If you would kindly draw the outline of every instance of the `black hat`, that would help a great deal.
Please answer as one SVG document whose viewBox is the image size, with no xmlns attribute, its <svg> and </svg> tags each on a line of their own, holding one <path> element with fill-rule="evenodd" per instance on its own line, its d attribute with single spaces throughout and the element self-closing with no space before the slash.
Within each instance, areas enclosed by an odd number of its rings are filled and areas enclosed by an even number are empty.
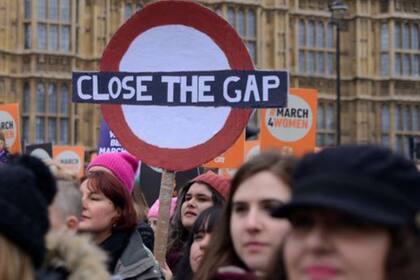
<svg viewBox="0 0 420 280">
<path fill-rule="evenodd" d="M 51 204 L 56 193 L 57 189 L 56 185 L 56 181 L 48 166 L 46 166 L 42 160 L 33 156 L 27 155 L 18 155 L 13 158 L 10 162 L 12 164 L 16 164 L 24 167 L 34 173 L 36 184 L 39 190 L 45 199 L 49 206 Z"/>
<path fill-rule="evenodd" d="M 382 147 L 370 145 L 357 146 L 353 145 L 326 149 L 319 153 L 306 155 L 298 164 L 293 175 L 293 195 L 291 201 L 273 212 L 274 217 L 288 217 L 294 210 L 309 208 L 323 208 L 336 210 L 375 224 L 391 227 L 416 226 L 416 217 L 420 207 L 420 174 L 413 162 Z"/>
<path fill-rule="evenodd" d="M 45 252 L 44 236 L 48 229 L 48 213 L 46 201 L 39 191 L 36 182 L 34 174 L 20 165 L 2 165 L 0 169 L 0 233 L 10 240 L 30 256 L 33 262 L 35 267 L 41 266 Z"/>
</svg>

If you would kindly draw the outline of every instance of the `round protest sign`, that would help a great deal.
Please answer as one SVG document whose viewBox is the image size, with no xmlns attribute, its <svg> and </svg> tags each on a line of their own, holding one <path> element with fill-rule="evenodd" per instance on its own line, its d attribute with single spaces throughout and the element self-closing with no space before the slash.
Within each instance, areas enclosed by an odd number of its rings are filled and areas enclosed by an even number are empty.
<svg viewBox="0 0 420 280">
<path fill-rule="evenodd" d="M 19 104 L 15 103 L 8 104 L 0 104 L 0 129 L 4 135 L 5 139 L 6 145 L 10 152 L 15 153 L 20 153 L 21 151 L 20 137 L 19 130 L 20 132 L 19 123 L 19 115 L 20 117 L 19 108 Z"/>
<path fill-rule="evenodd" d="M 313 89 L 301 89 L 291 88 L 287 107 L 262 110 L 260 142 L 261 140 L 261 150 L 268 150 L 274 148 L 280 148 L 283 154 L 293 154 L 296 156 L 301 156 L 308 152 L 314 151 L 316 138 L 317 97 L 317 91 Z"/>
<path fill-rule="evenodd" d="M 269 109 L 265 111 L 266 113 L 265 119 L 267 120 L 267 127 L 272 136 L 284 142 L 293 142 L 302 139 L 310 131 L 313 121 L 313 116 L 311 108 L 307 101 L 300 97 L 293 95 L 289 95 L 289 108 L 273 109 Z"/>
<path fill-rule="evenodd" d="M 11 146 L 15 143 L 16 139 L 17 132 L 16 127 L 16 121 L 9 112 L 5 111 L 0 111 L 0 121 L 1 119 L 0 125 L 1 129 L 5 136 L 6 146 L 9 147 Z"/>
<path fill-rule="evenodd" d="M 147 6 L 132 17 L 116 32 L 105 49 L 101 61 L 101 72 L 164 72 L 236 70 L 254 70 L 253 63 L 241 39 L 236 32 L 226 21 L 210 10 L 196 3 L 183 1 L 162 1 Z M 251 110 L 243 108 L 233 108 L 226 106 L 213 107 L 136 105 L 116 104 L 102 104 L 101 109 L 107 123 L 121 144 L 132 154 L 149 165 L 173 171 L 188 170 L 211 160 L 222 153 L 234 143 L 246 126 Z M 141 89 L 141 81 L 137 81 L 137 86 Z"/>
</svg>

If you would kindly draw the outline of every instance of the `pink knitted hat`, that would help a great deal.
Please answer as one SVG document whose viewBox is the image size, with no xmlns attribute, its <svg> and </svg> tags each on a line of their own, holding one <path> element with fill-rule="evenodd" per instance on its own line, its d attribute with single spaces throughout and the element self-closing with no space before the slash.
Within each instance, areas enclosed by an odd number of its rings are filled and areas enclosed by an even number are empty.
<svg viewBox="0 0 420 280">
<path fill-rule="evenodd" d="M 230 179 L 220 175 L 218 175 L 211 171 L 209 171 L 205 173 L 198 176 L 191 180 L 189 184 L 190 186 L 194 183 L 197 182 L 201 182 L 207 184 L 217 192 L 226 200 L 229 194 L 230 188 Z"/>
<path fill-rule="evenodd" d="M 159 209 L 160 203 L 158 198 L 153 204 L 149 210 L 147 215 L 149 219 L 150 218 L 157 218 L 159 214 Z M 170 217 L 172 217 L 175 211 L 177 197 L 173 197 L 171 200 L 170 213 Z"/>
<path fill-rule="evenodd" d="M 134 183 L 135 177 L 138 167 L 138 160 L 128 153 L 126 152 L 120 152 L 118 153 L 106 153 L 99 155 L 88 165 L 87 170 L 88 172 L 93 166 L 98 166 L 106 168 L 110 170 L 124 185 L 131 194 L 134 187 Z"/>
</svg>

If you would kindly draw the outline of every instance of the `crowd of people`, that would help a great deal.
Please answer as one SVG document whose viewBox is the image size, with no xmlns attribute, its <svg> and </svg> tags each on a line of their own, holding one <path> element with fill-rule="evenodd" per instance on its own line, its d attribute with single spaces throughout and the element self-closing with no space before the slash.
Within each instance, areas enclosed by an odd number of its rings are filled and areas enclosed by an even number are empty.
<svg viewBox="0 0 420 280">
<path fill-rule="evenodd" d="M 215 279 L 310 280 L 369 280 L 420 279 L 420 173 L 413 162 L 385 148 L 371 145 L 343 145 L 308 154 L 299 159 L 274 151 L 264 152 L 251 158 L 239 168 L 231 179 L 210 171 L 204 172 L 180 188 L 176 197 L 171 200 L 169 230 L 166 261 L 157 261 L 153 253 L 160 204 L 158 200 L 149 208 L 141 192 L 142 182 L 136 183 L 138 160 L 126 152 L 98 155 L 86 168 L 85 176 L 80 180 L 53 162 L 45 162 L 28 155 L 8 155 L 0 166 L 0 279 L 46 280 L 53 279 L 138 279 L 211 280 Z"/>
</svg>

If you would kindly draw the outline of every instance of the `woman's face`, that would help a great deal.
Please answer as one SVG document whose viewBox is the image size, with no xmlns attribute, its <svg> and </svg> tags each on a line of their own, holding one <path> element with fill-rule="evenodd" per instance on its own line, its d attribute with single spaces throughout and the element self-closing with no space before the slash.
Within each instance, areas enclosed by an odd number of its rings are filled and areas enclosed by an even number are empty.
<svg viewBox="0 0 420 280">
<path fill-rule="evenodd" d="M 112 230 L 112 226 L 119 214 L 119 212 L 114 205 L 102 192 L 96 191 L 88 187 L 88 180 L 86 180 L 81 184 L 80 188 L 82 195 L 82 213 L 78 229 L 80 231 L 93 233 L 95 240 L 104 241 L 99 239 L 103 238 L 104 239 L 111 234 Z"/>
<path fill-rule="evenodd" d="M 333 211 L 321 210 L 301 210 L 291 216 L 292 229 L 285 242 L 284 255 L 287 274 L 289 280 L 313 280 L 317 279 L 340 280 L 384 280 L 386 258 L 390 245 L 390 234 L 385 228 L 369 225 Z"/>
<path fill-rule="evenodd" d="M 194 235 L 193 243 L 191 244 L 190 253 L 190 263 L 192 271 L 195 273 L 198 269 L 201 263 L 201 261 L 211 237 L 211 233 L 210 232 L 200 231 Z"/>
<path fill-rule="evenodd" d="M 263 171 L 249 178 L 240 184 L 232 199 L 232 208 L 230 226 L 230 232 L 234 247 L 237 254 L 250 269 L 258 273 L 264 274 L 268 267 L 272 258 L 275 254 L 280 246 L 285 235 L 289 228 L 289 221 L 271 217 L 271 211 L 290 199 L 290 188 L 280 179 L 268 171 Z"/>
<path fill-rule="evenodd" d="M 212 194 L 208 187 L 204 184 L 195 182 L 191 185 L 185 196 L 185 199 L 182 205 L 181 210 L 181 221 L 183 226 L 189 230 L 191 229 L 193 224 L 200 213 L 204 210 L 212 206 L 213 206 Z"/>
</svg>

